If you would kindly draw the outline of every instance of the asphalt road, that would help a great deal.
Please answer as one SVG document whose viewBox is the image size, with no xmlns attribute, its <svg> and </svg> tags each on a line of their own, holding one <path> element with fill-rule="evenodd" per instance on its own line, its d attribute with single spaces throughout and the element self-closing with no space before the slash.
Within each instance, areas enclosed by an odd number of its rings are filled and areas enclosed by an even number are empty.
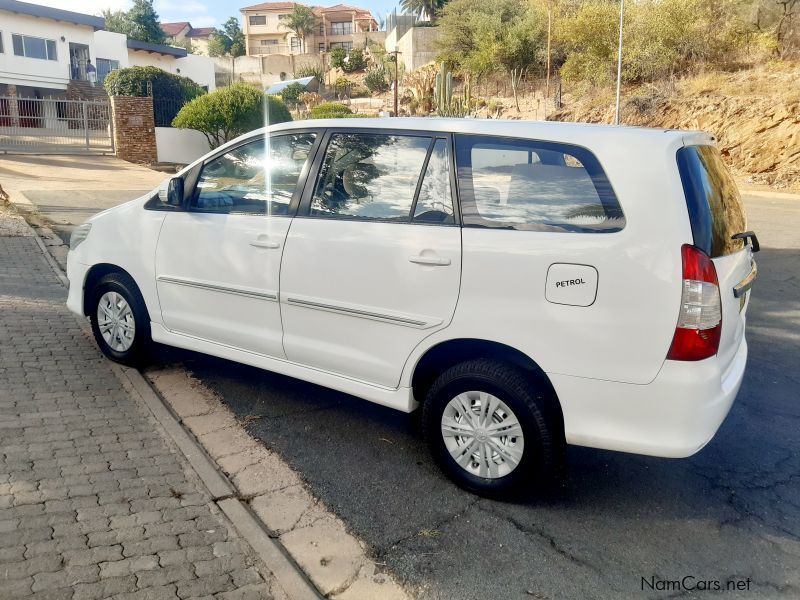
<svg viewBox="0 0 800 600">
<path fill-rule="evenodd" d="M 749 309 L 749 364 L 739 398 L 715 439 L 695 457 L 682 460 L 659 459 L 574 447 L 568 451 L 569 470 L 562 486 L 547 497 L 504 502 L 480 499 L 455 487 L 437 471 L 408 416 L 296 380 L 223 361 L 169 350 L 164 359 L 181 361 L 223 398 L 240 417 L 249 417 L 250 431 L 302 473 L 311 489 L 369 544 L 374 557 L 426 599 L 672 597 L 691 594 L 657 583 L 691 576 L 688 585 L 707 580 L 738 583 L 747 588 L 722 593 L 723 598 L 800 598 L 800 288 L 800 205 L 796 199 L 746 198 L 750 222 L 760 238 L 759 275 Z M 720 597 L 720 592 L 694 592 L 691 597 Z"/>
<path fill-rule="evenodd" d="M 279 453 L 303 475 L 311 489 L 369 544 L 373 556 L 425 599 L 697 597 L 800 598 L 800 262 L 800 199 L 746 196 L 749 218 L 760 239 L 759 274 L 748 313 L 749 365 L 738 399 L 715 439 L 695 457 L 682 460 L 659 459 L 574 447 L 568 451 L 569 470 L 562 486 L 546 497 L 503 502 L 480 499 L 455 487 L 437 471 L 408 416 L 296 380 L 197 354 L 165 349 L 161 360 L 182 362 L 223 398 L 240 417 L 249 417 L 250 431 Z M 724 592 L 686 592 L 657 583 L 686 577 L 695 585 L 704 580 L 740 582 L 749 589 Z"/>
</svg>

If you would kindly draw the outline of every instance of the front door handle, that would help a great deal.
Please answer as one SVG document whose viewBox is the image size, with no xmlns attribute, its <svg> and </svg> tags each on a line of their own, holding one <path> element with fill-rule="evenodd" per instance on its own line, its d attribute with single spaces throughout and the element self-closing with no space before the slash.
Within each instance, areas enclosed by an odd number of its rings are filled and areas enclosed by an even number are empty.
<svg viewBox="0 0 800 600">
<path fill-rule="evenodd" d="M 276 249 L 280 248 L 280 244 L 277 242 L 268 241 L 260 240 L 250 241 L 250 245 L 254 247 L 261 248 L 272 249 Z"/>
<path fill-rule="evenodd" d="M 433 266 L 448 266 L 451 264 L 451 260 L 449 258 L 445 258 L 434 256 L 417 255 L 409 257 L 409 261 L 413 263 L 424 265 Z"/>
</svg>

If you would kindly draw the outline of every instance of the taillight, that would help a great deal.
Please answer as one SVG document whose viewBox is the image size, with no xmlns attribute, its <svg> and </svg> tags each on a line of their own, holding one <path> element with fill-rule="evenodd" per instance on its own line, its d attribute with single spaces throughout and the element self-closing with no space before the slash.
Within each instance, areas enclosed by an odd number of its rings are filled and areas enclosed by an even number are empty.
<svg viewBox="0 0 800 600">
<path fill-rule="evenodd" d="M 714 263 L 703 251 L 692 245 L 686 244 L 682 246 L 682 263 L 683 267 L 681 308 L 675 333 L 667 358 L 671 360 L 690 361 L 702 360 L 715 355 L 718 351 L 722 325 L 721 303 L 718 280 Z"/>
</svg>

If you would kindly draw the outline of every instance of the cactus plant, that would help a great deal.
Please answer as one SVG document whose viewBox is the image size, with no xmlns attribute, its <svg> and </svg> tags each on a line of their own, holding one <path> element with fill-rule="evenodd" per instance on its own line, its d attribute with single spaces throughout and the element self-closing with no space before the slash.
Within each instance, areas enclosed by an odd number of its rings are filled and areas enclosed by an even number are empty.
<svg viewBox="0 0 800 600">
<path fill-rule="evenodd" d="M 436 111 L 439 116 L 448 117 L 463 117 L 472 114 L 472 104 L 470 96 L 470 91 L 469 80 L 465 81 L 463 88 L 463 92 L 461 97 L 453 98 L 453 76 L 446 63 L 442 62 L 436 77 L 434 96 Z"/>
</svg>

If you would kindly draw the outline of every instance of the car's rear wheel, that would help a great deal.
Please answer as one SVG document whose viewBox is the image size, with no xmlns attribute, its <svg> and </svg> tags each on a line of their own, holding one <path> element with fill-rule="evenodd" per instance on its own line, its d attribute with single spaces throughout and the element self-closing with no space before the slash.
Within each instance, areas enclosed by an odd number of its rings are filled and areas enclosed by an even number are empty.
<svg viewBox="0 0 800 600">
<path fill-rule="evenodd" d="M 524 485 L 533 485 L 543 489 L 549 486 L 563 459 L 565 445 L 561 417 L 545 387 L 533 377 L 511 365 L 487 359 L 478 359 L 464 362 L 449 368 L 437 378 L 429 390 L 423 408 L 423 434 L 437 463 L 449 477 L 461 486 L 478 494 L 494 496 L 521 489 Z"/>
<path fill-rule="evenodd" d="M 144 302 L 138 289 L 130 277 L 122 273 L 111 273 L 102 277 L 90 291 L 89 316 L 94 336 L 102 352 L 111 359 L 130 366 L 140 366 L 146 359 L 151 341 L 150 334 L 150 321 Z"/>
</svg>

